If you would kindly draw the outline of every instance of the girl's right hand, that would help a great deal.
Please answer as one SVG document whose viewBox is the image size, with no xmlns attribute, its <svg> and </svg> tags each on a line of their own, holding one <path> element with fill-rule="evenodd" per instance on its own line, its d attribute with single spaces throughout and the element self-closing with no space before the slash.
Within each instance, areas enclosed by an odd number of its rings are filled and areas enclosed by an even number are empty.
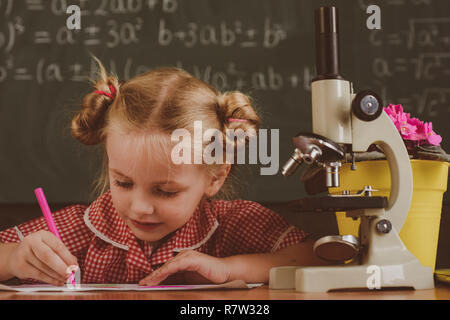
<svg viewBox="0 0 450 320">
<path fill-rule="evenodd" d="M 29 278 L 58 286 L 63 286 L 70 274 L 65 273 L 70 265 L 78 265 L 76 257 L 73 256 L 62 242 L 62 241 L 49 231 L 41 230 L 26 237 L 12 250 L 8 258 L 7 267 L 8 273 L 20 279 L 24 279 Z"/>
</svg>

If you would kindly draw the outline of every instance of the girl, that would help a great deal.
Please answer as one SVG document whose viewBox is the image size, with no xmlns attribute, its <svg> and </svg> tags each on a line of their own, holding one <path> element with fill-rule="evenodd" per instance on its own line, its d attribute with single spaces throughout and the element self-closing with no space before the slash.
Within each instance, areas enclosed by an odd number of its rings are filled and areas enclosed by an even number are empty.
<svg viewBox="0 0 450 320">
<path fill-rule="evenodd" d="M 99 183 L 101 196 L 88 207 L 81 205 L 70 206 L 53 213 L 62 241 L 48 231 L 43 217 L 0 232 L 0 282 L 14 277 L 27 281 L 37 281 L 60 285 L 64 284 L 68 276 L 67 269 L 74 264 L 81 269 L 82 283 L 138 283 L 142 285 L 155 285 L 163 281 L 167 283 L 219 283 L 239 279 L 249 282 L 268 282 L 270 267 L 286 265 L 312 265 L 321 263 L 312 255 L 312 241 L 305 241 L 306 234 L 297 228 L 289 225 L 277 214 L 254 202 L 241 200 L 229 201 L 210 199 L 219 192 L 233 169 L 234 164 L 174 164 L 170 157 L 173 144 L 170 133 L 183 127 L 193 133 L 193 121 L 201 121 L 204 128 L 213 128 L 223 132 L 227 129 L 257 130 L 260 121 L 247 96 L 239 92 L 221 94 L 209 85 L 181 70 L 173 68 L 163 68 L 150 71 L 121 84 L 116 77 L 107 74 L 99 60 L 100 78 L 95 85 L 96 90 L 84 98 L 82 108 L 72 121 L 72 136 L 83 144 L 90 145 L 101 144 L 105 151 L 103 171 Z M 223 145 L 245 143 L 245 140 L 229 141 L 225 137 Z"/>
</svg>

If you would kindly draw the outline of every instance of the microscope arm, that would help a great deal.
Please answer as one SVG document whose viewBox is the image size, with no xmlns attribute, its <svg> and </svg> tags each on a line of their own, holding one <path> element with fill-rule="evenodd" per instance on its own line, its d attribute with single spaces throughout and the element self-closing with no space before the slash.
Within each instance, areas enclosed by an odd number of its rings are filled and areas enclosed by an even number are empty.
<svg viewBox="0 0 450 320">
<path fill-rule="evenodd" d="M 365 152 L 371 144 L 376 144 L 383 150 L 388 162 L 391 174 L 391 190 L 388 205 L 385 211 L 387 217 L 399 233 L 408 214 L 412 196 L 413 185 L 413 181 L 410 160 L 404 143 L 394 124 L 384 111 L 378 118 L 372 121 L 362 121 L 352 114 L 352 147 L 354 152 Z"/>
</svg>

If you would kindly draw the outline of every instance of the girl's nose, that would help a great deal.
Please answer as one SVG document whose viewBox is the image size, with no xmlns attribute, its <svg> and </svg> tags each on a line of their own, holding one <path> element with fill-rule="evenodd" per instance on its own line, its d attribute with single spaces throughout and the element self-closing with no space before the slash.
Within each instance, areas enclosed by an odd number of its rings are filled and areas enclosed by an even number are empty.
<svg viewBox="0 0 450 320">
<path fill-rule="evenodd" d="M 138 218 L 141 216 L 146 215 L 150 215 L 154 213 L 155 209 L 152 203 L 150 196 L 144 191 L 140 190 L 136 190 L 133 195 L 131 207 L 131 210 L 136 217 L 134 218 Z"/>
</svg>

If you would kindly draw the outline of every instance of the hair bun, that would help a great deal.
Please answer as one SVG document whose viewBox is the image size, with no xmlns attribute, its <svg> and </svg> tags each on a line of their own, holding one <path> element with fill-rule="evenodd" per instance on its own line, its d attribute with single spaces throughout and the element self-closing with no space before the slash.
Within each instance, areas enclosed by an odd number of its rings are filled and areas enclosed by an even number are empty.
<svg viewBox="0 0 450 320">
<path fill-rule="evenodd" d="M 225 125 L 226 128 L 232 129 L 236 129 L 240 128 L 244 130 L 247 130 L 251 128 L 257 130 L 260 125 L 260 119 L 257 113 L 252 105 L 250 98 L 246 95 L 238 91 L 232 91 L 234 92 L 229 92 L 219 95 L 218 100 L 219 112 L 219 116 Z M 244 120 L 246 121 L 229 121 L 231 119 L 235 119 Z"/>
<path fill-rule="evenodd" d="M 260 125 L 260 119 L 251 102 L 250 98 L 246 95 L 238 91 L 234 91 L 219 95 L 218 99 L 219 113 L 219 117 L 222 121 L 225 131 L 224 133 L 226 144 L 233 146 L 233 151 L 240 146 L 245 146 L 249 143 L 249 138 L 255 136 Z M 236 130 L 241 130 L 245 132 L 245 136 L 235 135 L 233 133 L 237 134 Z M 231 129 L 231 132 L 226 131 Z"/>
<path fill-rule="evenodd" d="M 104 122 L 106 111 L 110 105 L 114 102 L 117 97 L 119 86 L 119 82 L 116 76 L 108 76 L 103 66 L 98 59 L 94 58 L 99 65 L 100 71 L 99 75 L 100 79 L 95 82 L 94 87 L 96 90 L 89 93 L 83 98 L 81 109 L 75 117 L 73 118 L 71 128 L 73 137 L 82 143 L 88 145 L 95 145 L 99 143 L 103 140 L 101 133 L 104 126 Z"/>
</svg>

